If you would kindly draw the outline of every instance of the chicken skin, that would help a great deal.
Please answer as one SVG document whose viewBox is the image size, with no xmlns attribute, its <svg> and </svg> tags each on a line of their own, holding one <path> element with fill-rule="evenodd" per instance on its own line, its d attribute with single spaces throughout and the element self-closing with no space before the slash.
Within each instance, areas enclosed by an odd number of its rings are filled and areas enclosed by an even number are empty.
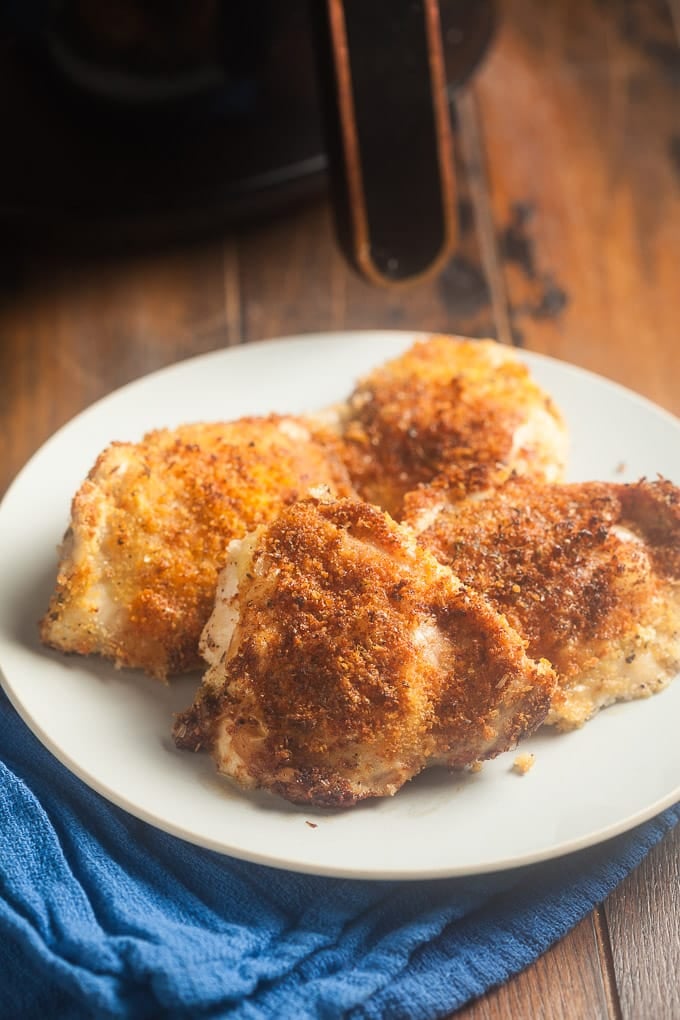
<svg viewBox="0 0 680 1020">
<path fill-rule="evenodd" d="M 170 674 L 197 668 L 202 663 L 197 649 L 201 632 L 212 610 L 218 574 L 228 542 L 275 516 L 280 508 L 304 495 L 312 485 L 327 484 L 343 495 L 353 492 L 343 466 L 298 419 L 274 416 L 226 423 L 186 425 L 176 429 L 151 431 L 139 443 L 113 443 L 102 453 L 73 500 L 70 526 L 63 541 L 56 588 L 40 627 L 42 642 L 64 652 L 95 653 L 113 660 L 117 666 L 139 668 L 163 681 Z"/>
<path fill-rule="evenodd" d="M 230 545 L 213 612 L 202 636 L 202 649 L 209 666 L 193 705 L 177 717 L 173 735 L 180 749 L 210 751 L 219 770 L 247 788 L 266 788 L 296 803 L 345 807 L 365 798 L 391 795 L 429 764 L 463 767 L 507 749 L 544 720 L 556 682 L 551 667 L 528 659 L 522 641 L 499 614 L 417 544 L 414 535 L 376 507 L 355 499 L 333 500 L 319 493 L 282 510 L 278 518 Z"/>
<path fill-rule="evenodd" d="M 565 731 L 582 725 L 600 709 L 616 701 L 646 697 L 664 688 L 680 670 L 680 489 L 665 480 L 627 484 L 591 482 L 546 486 L 519 479 L 484 498 L 446 504 L 441 491 L 424 489 L 407 497 L 407 518 L 419 534 L 418 542 L 490 601 L 526 640 L 528 655 L 549 659 L 559 676 L 559 691 L 546 721 Z"/>
<path fill-rule="evenodd" d="M 566 425 L 550 397 L 534 382 L 527 368 L 512 350 L 494 341 L 475 341 L 438 335 L 416 343 L 405 353 L 375 370 L 358 384 L 345 406 L 339 409 L 343 456 L 356 490 L 363 498 L 384 508 L 396 519 L 401 519 L 405 494 L 423 483 L 445 484 L 450 498 L 458 498 L 499 485 L 513 474 L 526 475 L 539 480 L 556 481 L 562 478 L 567 454 Z"/>
</svg>

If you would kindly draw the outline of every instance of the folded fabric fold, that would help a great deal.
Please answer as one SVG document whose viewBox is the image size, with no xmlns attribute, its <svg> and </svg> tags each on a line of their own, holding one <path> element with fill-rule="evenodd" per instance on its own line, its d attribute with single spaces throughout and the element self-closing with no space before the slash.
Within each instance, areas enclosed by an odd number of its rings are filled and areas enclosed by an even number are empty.
<svg viewBox="0 0 680 1020">
<path fill-rule="evenodd" d="M 188 844 L 151 827 L 106 802 L 61 766 L 21 722 L 4 695 L 0 695 L 0 984 L 4 1016 L 79 1018 L 233 1017 L 244 1020 L 346 1017 L 387 1020 L 432 1020 L 445 1015 L 529 964 L 607 895 L 680 818 L 680 804 L 623 836 L 560 860 L 501 874 L 421 882 L 377 882 L 301 875 L 234 860 Z"/>
</svg>

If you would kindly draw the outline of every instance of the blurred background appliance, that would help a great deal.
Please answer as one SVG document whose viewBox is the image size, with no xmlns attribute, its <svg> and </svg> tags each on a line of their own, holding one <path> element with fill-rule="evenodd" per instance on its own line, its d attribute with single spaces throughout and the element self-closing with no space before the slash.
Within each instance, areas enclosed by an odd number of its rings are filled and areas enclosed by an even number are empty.
<svg viewBox="0 0 680 1020">
<path fill-rule="evenodd" d="M 446 104 L 447 93 L 467 78 L 484 52 L 493 29 L 493 6 L 484 0 L 254 0 L 242 3 L 201 0 L 0 0 L 0 123 L 4 153 L 0 170 L 0 216 L 6 229 L 45 242 L 115 245 L 199 236 L 244 218 L 268 214 L 327 189 L 330 170 L 341 245 L 358 269 L 375 282 L 406 280 L 432 268 L 455 243 L 454 186 Z"/>
</svg>

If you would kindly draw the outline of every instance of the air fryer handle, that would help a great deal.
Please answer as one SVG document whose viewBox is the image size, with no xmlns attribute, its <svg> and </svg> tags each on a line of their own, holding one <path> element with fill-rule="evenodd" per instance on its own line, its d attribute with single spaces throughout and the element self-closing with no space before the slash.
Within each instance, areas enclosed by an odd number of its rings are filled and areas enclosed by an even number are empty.
<svg viewBox="0 0 680 1020">
<path fill-rule="evenodd" d="M 416 279 L 435 271 L 448 258 L 455 241 L 455 187 L 450 123 L 438 0 L 311 0 L 324 12 L 317 36 L 323 74 L 325 113 L 338 236 L 346 255 L 364 277 L 374 283 L 387 285 Z"/>
</svg>

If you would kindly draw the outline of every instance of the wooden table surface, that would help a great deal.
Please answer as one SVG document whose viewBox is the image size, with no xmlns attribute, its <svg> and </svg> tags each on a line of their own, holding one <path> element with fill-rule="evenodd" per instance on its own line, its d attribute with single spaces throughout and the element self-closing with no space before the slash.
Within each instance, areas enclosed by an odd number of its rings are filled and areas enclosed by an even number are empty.
<svg viewBox="0 0 680 1020">
<path fill-rule="evenodd" d="M 458 250 L 439 276 L 406 289 L 386 291 L 371 287 L 352 274 L 335 247 L 328 203 L 323 199 L 190 245 L 110 256 L 91 251 L 86 258 L 41 249 L 2 251 L 0 264 L 0 492 L 37 447 L 62 423 L 104 394 L 134 378 L 179 359 L 224 346 L 307 331 L 395 327 L 489 336 L 563 359 L 614 379 L 680 415 L 680 45 L 680 6 L 661 0 L 583 0 L 546 5 L 540 0 L 505 0 L 493 44 L 473 81 L 454 98 L 461 234 Z M 599 908 L 523 974 L 458 1012 L 464 1018 L 620 1018 L 650 1020 L 680 1017 L 680 831 L 675 830 Z"/>
</svg>

